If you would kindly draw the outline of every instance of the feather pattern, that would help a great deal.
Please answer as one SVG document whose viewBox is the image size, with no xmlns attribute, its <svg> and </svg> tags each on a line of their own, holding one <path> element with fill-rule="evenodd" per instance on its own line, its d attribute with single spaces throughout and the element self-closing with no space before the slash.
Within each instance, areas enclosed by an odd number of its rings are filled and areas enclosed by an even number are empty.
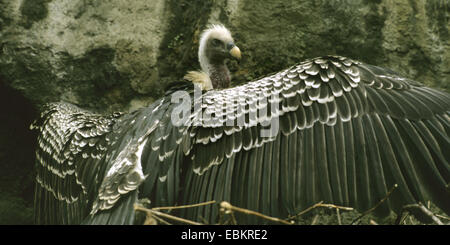
<svg viewBox="0 0 450 245">
<path fill-rule="evenodd" d="M 212 164 L 196 162 L 192 164 L 204 167 L 203 174 L 213 168 L 221 168 L 236 154 L 246 156 L 233 158 L 241 165 L 247 165 L 247 171 L 239 172 L 239 177 L 248 180 L 247 189 L 239 195 L 232 197 L 227 201 L 267 214 L 280 217 L 284 214 L 294 214 L 321 200 L 338 204 L 353 206 L 360 210 L 367 210 L 383 198 L 393 185 L 398 184 L 398 193 L 392 195 L 392 199 L 378 208 L 377 213 L 387 215 L 390 209 L 398 210 L 403 205 L 420 201 L 433 200 L 446 210 L 445 204 L 450 203 L 450 195 L 442 193 L 449 182 L 449 153 L 443 149 L 449 142 L 449 117 L 441 115 L 450 111 L 448 94 L 435 91 L 386 69 L 365 64 L 343 57 L 327 56 L 306 61 L 275 74 L 241 86 L 223 90 L 211 91 L 204 95 L 203 102 L 213 107 L 214 102 L 205 98 L 219 98 L 224 96 L 231 101 L 244 97 L 253 97 L 251 92 L 260 89 L 268 102 L 257 109 L 266 109 L 268 113 L 257 113 L 256 125 L 275 119 L 279 122 L 279 135 L 265 138 L 250 131 L 260 144 L 252 144 L 247 140 L 250 130 L 257 127 L 246 122 L 237 130 L 229 133 L 226 137 L 244 137 L 245 146 L 223 157 L 223 163 Z M 231 182 L 230 190 L 239 191 L 243 181 Z M 200 153 L 207 155 L 215 142 L 208 142 Z M 259 151 L 271 152 L 260 161 L 258 157 Z M 205 178 L 200 175 L 186 171 L 190 178 Z M 190 203 L 206 200 L 195 200 L 186 196 L 183 202 Z M 419 164 L 416 159 L 422 159 L 425 165 Z M 245 223 L 255 223 L 242 217 Z M 431 189 L 433 185 L 441 186 L 436 190 Z M 228 107 L 228 113 L 236 109 Z M 194 149 L 201 145 L 193 143 Z M 227 143 L 227 147 L 237 148 Z M 443 194 L 439 198 L 436 193 Z M 216 127 L 215 131 L 222 130 Z"/>
<path fill-rule="evenodd" d="M 424 86 L 389 70 L 337 56 L 326 56 L 305 61 L 282 71 L 237 87 L 209 91 L 196 98 L 191 91 L 188 106 L 192 114 L 182 126 L 170 125 L 172 112 L 180 105 L 171 103 L 169 93 L 149 107 L 127 115 L 104 117 L 56 107 L 45 111 L 38 126 L 41 132 L 37 154 L 38 172 L 36 192 L 37 217 L 40 223 L 78 223 L 85 219 L 87 223 L 127 223 L 133 214 L 129 204 L 139 198 L 151 198 L 153 206 L 162 205 L 193 204 L 214 199 L 228 201 L 234 205 L 282 218 L 295 214 L 321 200 L 339 205 L 348 205 L 364 211 L 376 204 L 394 184 L 399 186 L 391 198 L 376 211 L 381 214 L 399 210 L 403 205 L 430 200 L 450 214 L 450 196 L 446 187 L 450 181 L 450 136 L 450 95 Z M 216 222 L 218 212 L 212 206 L 180 210 L 180 216 L 200 221 Z M 262 223 L 266 222 L 252 216 L 236 215 L 240 223 Z M 64 127 L 61 121 L 73 122 Z M 70 119 L 59 119 L 70 114 Z"/>
</svg>

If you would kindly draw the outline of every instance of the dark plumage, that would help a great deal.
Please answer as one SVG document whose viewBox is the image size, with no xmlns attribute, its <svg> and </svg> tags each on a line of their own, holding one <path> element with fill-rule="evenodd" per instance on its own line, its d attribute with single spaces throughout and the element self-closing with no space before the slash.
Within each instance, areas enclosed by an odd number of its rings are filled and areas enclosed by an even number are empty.
<svg viewBox="0 0 450 245">
<path fill-rule="evenodd" d="M 305 61 L 270 76 L 232 88 L 208 91 L 199 98 L 193 98 L 192 88 L 184 88 L 192 100 L 181 107 L 181 102 L 172 104 L 170 92 L 150 106 L 129 114 L 104 117 L 86 112 L 68 104 L 52 104 L 35 126 L 41 130 L 37 152 L 36 222 L 43 223 L 131 224 L 134 217 L 133 203 L 142 198 L 149 198 L 154 206 L 181 205 L 213 200 L 220 201 L 225 200 L 235 205 L 282 218 L 292 215 L 319 201 L 354 207 L 362 212 L 373 206 L 397 183 L 398 189 L 376 211 L 383 216 L 391 210 L 398 211 L 403 205 L 430 200 L 446 212 L 450 214 L 450 194 L 448 188 L 450 180 L 450 94 L 420 85 L 389 70 L 341 57 L 327 56 Z M 218 212 L 216 205 L 181 210 L 179 215 L 186 218 L 214 223 Z M 184 125 L 174 126 L 171 120 L 172 111 L 187 107 L 193 113 Z M 237 217 L 242 224 L 263 222 L 247 216 Z M 275 128 L 268 137 L 263 137 L 261 129 Z M 227 126 L 227 119 L 236 122 Z M 201 113 L 212 117 L 200 117 Z"/>
</svg>

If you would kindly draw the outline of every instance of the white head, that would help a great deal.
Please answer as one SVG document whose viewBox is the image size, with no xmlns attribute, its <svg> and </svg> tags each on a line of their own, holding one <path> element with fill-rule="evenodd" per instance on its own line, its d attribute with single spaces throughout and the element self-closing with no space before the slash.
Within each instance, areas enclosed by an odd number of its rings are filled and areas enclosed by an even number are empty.
<svg viewBox="0 0 450 245">
<path fill-rule="evenodd" d="M 209 75 L 211 75 L 211 69 L 213 65 L 217 65 L 224 64 L 225 59 L 232 58 L 241 59 L 241 53 L 239 49 L 235 44 L 230 32 L 227 28 L 220 24 L 216 24 L 208 27 L 201 35 L 199 48 L 198 53 L 199 62 L 201 67 L 203 71 Z"/>
</svg>

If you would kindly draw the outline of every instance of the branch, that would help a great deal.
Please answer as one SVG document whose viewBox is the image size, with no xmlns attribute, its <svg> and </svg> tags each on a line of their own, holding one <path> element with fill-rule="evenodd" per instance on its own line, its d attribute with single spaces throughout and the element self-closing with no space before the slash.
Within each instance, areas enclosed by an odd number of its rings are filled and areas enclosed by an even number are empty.
<svg viewBox="0 0 450 245">
<path fill-rule="evenodd" d="M 421 211 L 437 224 L 439 225 L 443 225 L 443 224 L 439 218 L 438 218 L 429 210 L 421 203 L 420 202 L 417 204 L 412 204 L 403 206 L 402 210 L 400 213 L 400 214 L 397 219 L 396 224 L 399 224 L 400 221 L 402 216 L 405 211 L 409 211 L 413 209 L 417 209 Z"/>
<path fill-rule="evenodd" d="M 304 210 L 293 216 L 288 217 L 288 220 L 291 220 L 304 214 L 317 207 L 323 203 L 323 201 L 321 201 L 309 207 Z"/>
<path fill-rule="evenodd" d="M 392 193 L 398 186 L 399 185 L 395 184 L 394 185 L 388 192 L 385 197 L 378 202 L 375 206 L 366 211 L 354 220 L 351 222 L 351 226 L 352 225 L 356 222 L 360 220 L 361 218 L 370 213 L 380 206 L 381 204 L 387 200 Z"/>
<path fill-rule="evenodd" d="M 220 203 L 220 206 L 225 209 L 228 210 L 240 212 L 246 214 L 257 216 L 264 219 L 276 222 L 282 223 L 288 225 L 292 225 L 293 223 L 273 217 L 267 216 L 263 214 L 250 210 L 233 206 L 229 203 L 224 201 Z"/>
<path fill-rule="evenodd" d="M 147 213 L 147 217 L 150 215 L 152 219 L 156 220 L 162 224 L 168 225 L 172 225 L 172 224 L 159 217 L 158 216 Z M 145 222 L 144 225 L 146 225 Z"/>
<path fill-rule="evenodd" d="M 336 207 L 336 212 L 339 226 L 340 225 L 342 225 L 341 220 L 340 214 L 339 210 L 341 209 L 337 208 Z"/>
<path fill-rule="evenodd" d="M 448 220 L 450 220 L 450 217 L 442 216 L 444 215 L 435 214 L 436 217 Z"/>
<path fill-rule="evenodd" d="M 152 208 L 152 210 L 167 210 L 178 209 L 189 208 L 203 206 L 213 204 L 217 202 L 215 200 L 211 200 L 213 201 L 204 202 L 196 204 L 187 205 L 177 206 L 159 207 Z"/>
<path fill-rule="evenodd" d="M 313 209 L 320 207 L 333 208 L 337 209 L 337 210 L 341 209 L 343 210 L 350 211 L 354 210 L 353 208 L 349 207 L 340 206 L 332 204 L 323 204 L 323 201 L 321 201 L 309 207 L 304 210 L 293 216 L 288 217 L 287 221 L 288 220 L 291 220 L 296 218 L 312 210 Z"/>
<path fill-rule="evenodd" d="M 180 222 L 192 225 L 202 225 L 204 224 L 200 223 L 185 219 L 181 218 L 175 216 L 160 212 L 156 210 L 148 209 L 141 206 L 135 204 L 133 208 L 137 211 L 142 211 L 148 213 L 146 214 L 154 215 L 177 221 Z"/>
<path fill-rule="evenodd" d="M 320 203 L 322 204 L 318 204 L 317 207 L 322 207 L 333 208 L 347 211 L 351 211 L 355 209 L 354 208 L 342 206 L 340 206 L 332 204 L 324 204 Z"/>
<path fill-rule="evenodd" d="M 317 222 L 320 216 L 319 214 L 316 214 L 313 219 L 311 223 L 311 225 L 315 225 Z"/>
</svg>

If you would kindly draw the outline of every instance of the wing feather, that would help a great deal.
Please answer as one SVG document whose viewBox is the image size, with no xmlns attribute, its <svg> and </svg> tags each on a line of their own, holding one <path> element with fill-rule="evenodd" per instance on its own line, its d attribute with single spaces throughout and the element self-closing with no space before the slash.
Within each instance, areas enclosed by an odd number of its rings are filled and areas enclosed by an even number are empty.
<svg viewBox="0 0 450 245">
<path fill-rule="evenodd" d="M 170 124 L 170 116 L 175 107 L 167 99 L 158 100 L 149 108 L 121 117 L 92 115 L 77 109 L 52 107 L 43 113 L 40 121 L 41 133 L 37 153 L 36 219 L 40 223 L 79 223 L 91 212 L 85 223 L 100 224 L 131 223 L 135 217 L 131 206 L 141 197 L 151 197 L 154 205 L 191 204 L 214 199 L 218 201 L 225 200 L 235 205 L 278 217 L 292 215 L 320 201 L 353 206 L 362 211 L 374 206 L 394 183 L 399 185 L 398 191 L 376 211 L 386 215 L 390 209 L 398 210 L 405 204 L 431 200 L 448 213 L 450 208 L 450 196 L 446 187 L 450 181 L 450 119 L 450 95 L 425 87 L 389 70 L 361 63 L 342 57 L 329 56 L 309 60 L 267 77 L 234 88 L 209 91 L 193 104 L 200 105 L 186 124 L 180 127 Z M 213 223 L 218 213 L 211 205 L 179 211 L 184 216 Z M 238 219 L 248 223 L 265 222 L 253 216 L 237 215 Z M 52 126 L 65 115 L 72 115 L 70 127 L 60 124 Z M 274 127 L 277 133 L 268 137 L 261 135 L 262 130 Z M 222 125 L 227 119 L 213 116 L 230 116 L 235 125 Z M 208 114 L 213 118 L 196 117 Z"/>
<path fill-rule="evenodd" d="M 381 159 L 381 155 L 380 150 L 381 147 L 378 135 L 382 133 L 382 129 L 375 130 L 373 117 L 377 117 L 376 113 L 375 115 L 367 115 L 363 116 L 363 123 L 365 135 L 365 139 L 367 144 L 368 166 L 368 172 L 370 176 L 370 184 L 371 188 L 369 193 L 372 198 L 372 203 L 369 203 L 372 207 L 383 198 L 387 195 L 388 191 L 387 181 L 385 177 L 383 163 Z M 388 203 L 384 203 L 375 210 L 388 216 L 389 210 Z"/>
<path fill-rule="evenodd" d="M 295 213 L 321 200 L 338 204 L 353 206 L 360 210 L 367 210 L 378 202 L 395 183 L 399 186 L 397 193 L 392 195 L 392 199 L 376 210 L 381 214 L 388 214 L 390 209 L 399 210 L 402 205 L 431 199 L 442 206 L 450 200 L 448 193 L 444 195 L 445 186 L 449 183 L 449 151 L 444 150 L 449 144 L 450 125 L 449 121 L 450 98 L 448 94 L 424 87 L 418 83 L 402 77 L 391 70 L 360 63 L 347 58 L 330 56 L 306 61 L 274 75 L 232 89 L 207 92 L 204 97 L 219 97 L 226 94 L 226 99 L 232 101 L 239 97 L 251 96 L 245 92 L 259 90 L 265 103 L 259 103 L 256 109 L 267 109 L 268 114 L 256 116 L 256 124 L 251 124 L 249 119 L 241 130 L 232 127 L 222 128 L 226 134 L 221 134 L 220 127 L 214 129 L 217 142 L 223 142 L 224 156 L 214 167 L 221 168 L 221 162 L 233 165 L 232 175 L 227 175 L 231 182 L 226 192 L 231 193 L 230 200 L 235 204 L 275 216 Z M 280 133 L 274 137 L 264 138 L 259 133 L 260 123 L 278 119 Z M 193 148 L 203 149 L 199 152 L 215 152 L 213 142 L 202 145 L 193 144 Z M 198 164 L 208 170 L 212 164 Z M 271 108 L 271 102 L 278 102 L 280 106 Z M 193 133 L 192 137 L 211 137 Z M 245 191 L 239 191 L 240 186 L 246 186 Z M 243 116 L 250 116 L 248 108 Z M 432 191 L 434 185 L 441 186 Z"/>
<path fill-rule="evenodd" d="M 325 129 L 325 150 L 322 154 L 326 154 L 328 166 L 328 173 L 330 177 L 329 181 L 332 194 L 332 198 L 333 202 L 339 203 L 343 203 L 342 189 L 344 189 L 341 183 L 342 182 L 341 178 L 345 178 L 345 174 L 339 166 L 337 159 L 338 157 L 336 137 L 335 129 L 337 131 L 338 127 L 334 127 L 326 126 Z"/>
<path fill-rule="evenodd" d="M 120 114 L 115 114 L 108 116 L 103 116 L 87 112 L 65 102 L 46 105 L 39 119 L 31 127 L 40 130 L 36 155 L 37 162 L 36 167 L 35 211 L 36 224 L 79 224 L 87 215 L 89 211 L 88 203 L 91 189 L 88 188 L 95 185 L 94 177 L 98 172 L 98 163 L 105 153 L 104 149 L 98 147 L 101 139 L 111 131 Z"/>
</svg>

